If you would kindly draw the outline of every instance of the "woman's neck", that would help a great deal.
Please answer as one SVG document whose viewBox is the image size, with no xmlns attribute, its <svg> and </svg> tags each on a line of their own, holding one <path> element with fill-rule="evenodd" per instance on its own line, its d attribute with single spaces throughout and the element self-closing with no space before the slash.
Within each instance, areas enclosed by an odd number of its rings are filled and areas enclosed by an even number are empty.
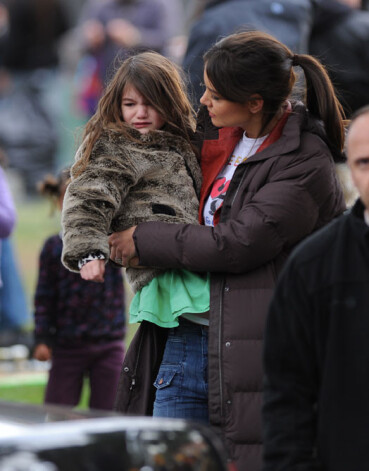
<svg viewBox="0 0 369 471">
<path fill-rule="evenodd" d="M 246 136 L 254 139 L 265 136 L 271 132 L 277 123 L 283 115 L 284 111 L 285 111 L 285 107 L 283 106 L 266 125 L 267 126 L 263 125 L 263 116 L 261 115 L 256 117 L 255 121 L 248 126 L 247 129 L 244 129 Z"/>
</svg>

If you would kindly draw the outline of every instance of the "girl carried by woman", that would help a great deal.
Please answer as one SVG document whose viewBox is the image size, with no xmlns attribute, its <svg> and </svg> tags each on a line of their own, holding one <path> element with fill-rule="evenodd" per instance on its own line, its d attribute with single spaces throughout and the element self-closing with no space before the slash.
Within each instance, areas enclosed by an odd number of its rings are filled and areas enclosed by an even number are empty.
<svg viewBox="0 0 369 471">
<path fill-rule="evenodd" d="M 65 196 L 62 218 L 64 243 L 62 259 L 66 267 L 73 271 L 79 271 L 85 280 L 102 281 L 110 253 L 108 235 L 146 221 L 159 221 L 169 223 L 198 224 L 199 195 L 201 184 L 201 173 L 199 164 L 191 142 L 194 132 L 195 123 L 193 111 L 185 92 L 186 87 L 176 66 L 168 59 L 154 52 L 144 52 L 126 59 L 116 72 L 99 103 L 97 112 L 86 125 L 83 142 L 77 154 L 76 161 L 72 169 L 72 179 Z M 130 309 L 130 322 L 148 321 L 162 327 L 176 327 L 180 315 L 200 315 L 209 310 L 209 284 L 207 275 L 198 275 L 186 270 L 163 270 L 155 267 L 141 268 L 128 267 L 125 273 L 135 294 Z M 117 256 L 115 260 L 118 265 L 121 261 Z"/>
</svg>

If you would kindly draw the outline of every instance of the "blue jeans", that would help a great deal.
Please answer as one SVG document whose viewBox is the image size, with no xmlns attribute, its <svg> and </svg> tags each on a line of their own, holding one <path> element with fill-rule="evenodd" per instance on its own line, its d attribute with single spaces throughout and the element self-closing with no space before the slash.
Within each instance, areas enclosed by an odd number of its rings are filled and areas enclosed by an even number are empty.
<svg viewBox="0 0 369 471">
<path fill-rule="evenodd" d="M 25 292 L 14 250 L 12 241 L 9 239 L 1 239 L 1 252 L 0 276 L 3 281 L 3 285 L 0 289 L 0 331 L 13 330 L 20 330 L 28 326 L 31 322 L 31 318 L 29 314 Z"/>
<path fill-rule="evenodd" d="M 179 327 L 170 328 L 162 362 L 154 385 L 157 389 L 154 405 L 153 416 L 160 417 L 184 418 L 208 423 L 208 381 L 207 377 L 208 361 L 208 329 L 181 318 Z"/>
</svg>

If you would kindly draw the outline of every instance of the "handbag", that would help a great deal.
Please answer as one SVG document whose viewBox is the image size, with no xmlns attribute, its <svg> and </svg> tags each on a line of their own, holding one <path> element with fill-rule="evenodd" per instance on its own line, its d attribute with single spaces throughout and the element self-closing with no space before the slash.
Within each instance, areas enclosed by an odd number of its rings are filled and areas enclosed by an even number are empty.
<svg viewBox="0 0 369 471">
<path fill-rule="evenodd" d="M 118 386 L 114 409 L 115 411 L 135 415 L 142 415 L 151 416 L 153 412 L 153 406 L 155 398 L 156 389 L 153 384 L 158 373 L 163 356 L 169 329 L 160 327 L 147 321 L 142 321 L 134 336 L 126 353 L 122 368 Z"/>
</svg>

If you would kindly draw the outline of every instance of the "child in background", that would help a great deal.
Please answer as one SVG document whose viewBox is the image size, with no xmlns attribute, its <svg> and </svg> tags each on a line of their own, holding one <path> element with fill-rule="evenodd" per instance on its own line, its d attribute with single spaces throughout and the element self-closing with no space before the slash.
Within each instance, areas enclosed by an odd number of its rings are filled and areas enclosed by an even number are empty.
<svg viewBox="0 0 369 471">
<path fill-rule="evenodd" d="M 46 239 L 41 251 L 39 265 L 39 274 L 35 297 L 35 345 L 33 357 L 41 362 L 51 360 L 51 367 L 45 397 L 45 403 L 61 404 L 76 406 L 80 400 L 84 377 L 88 374 L 90 389 L 89 407 L 95 409 L 112 410 L 124 353 L 124 345 L 123 341 L 125 329 L 124 290 L 121 269 L 110 265 L 106 267 L 104 283 L 98 284 L 88 281 L 82 280 L 80 276 L 67 270 L 61 263 L 61 257 L 63 245 L 60 233 Z M 61 211 L 64 196 L 70 177 L 70 169 L 64 169 L 57 178 L 47 177 L 39 186 L 40 193 L 50 198 Z"/>
</svg>

